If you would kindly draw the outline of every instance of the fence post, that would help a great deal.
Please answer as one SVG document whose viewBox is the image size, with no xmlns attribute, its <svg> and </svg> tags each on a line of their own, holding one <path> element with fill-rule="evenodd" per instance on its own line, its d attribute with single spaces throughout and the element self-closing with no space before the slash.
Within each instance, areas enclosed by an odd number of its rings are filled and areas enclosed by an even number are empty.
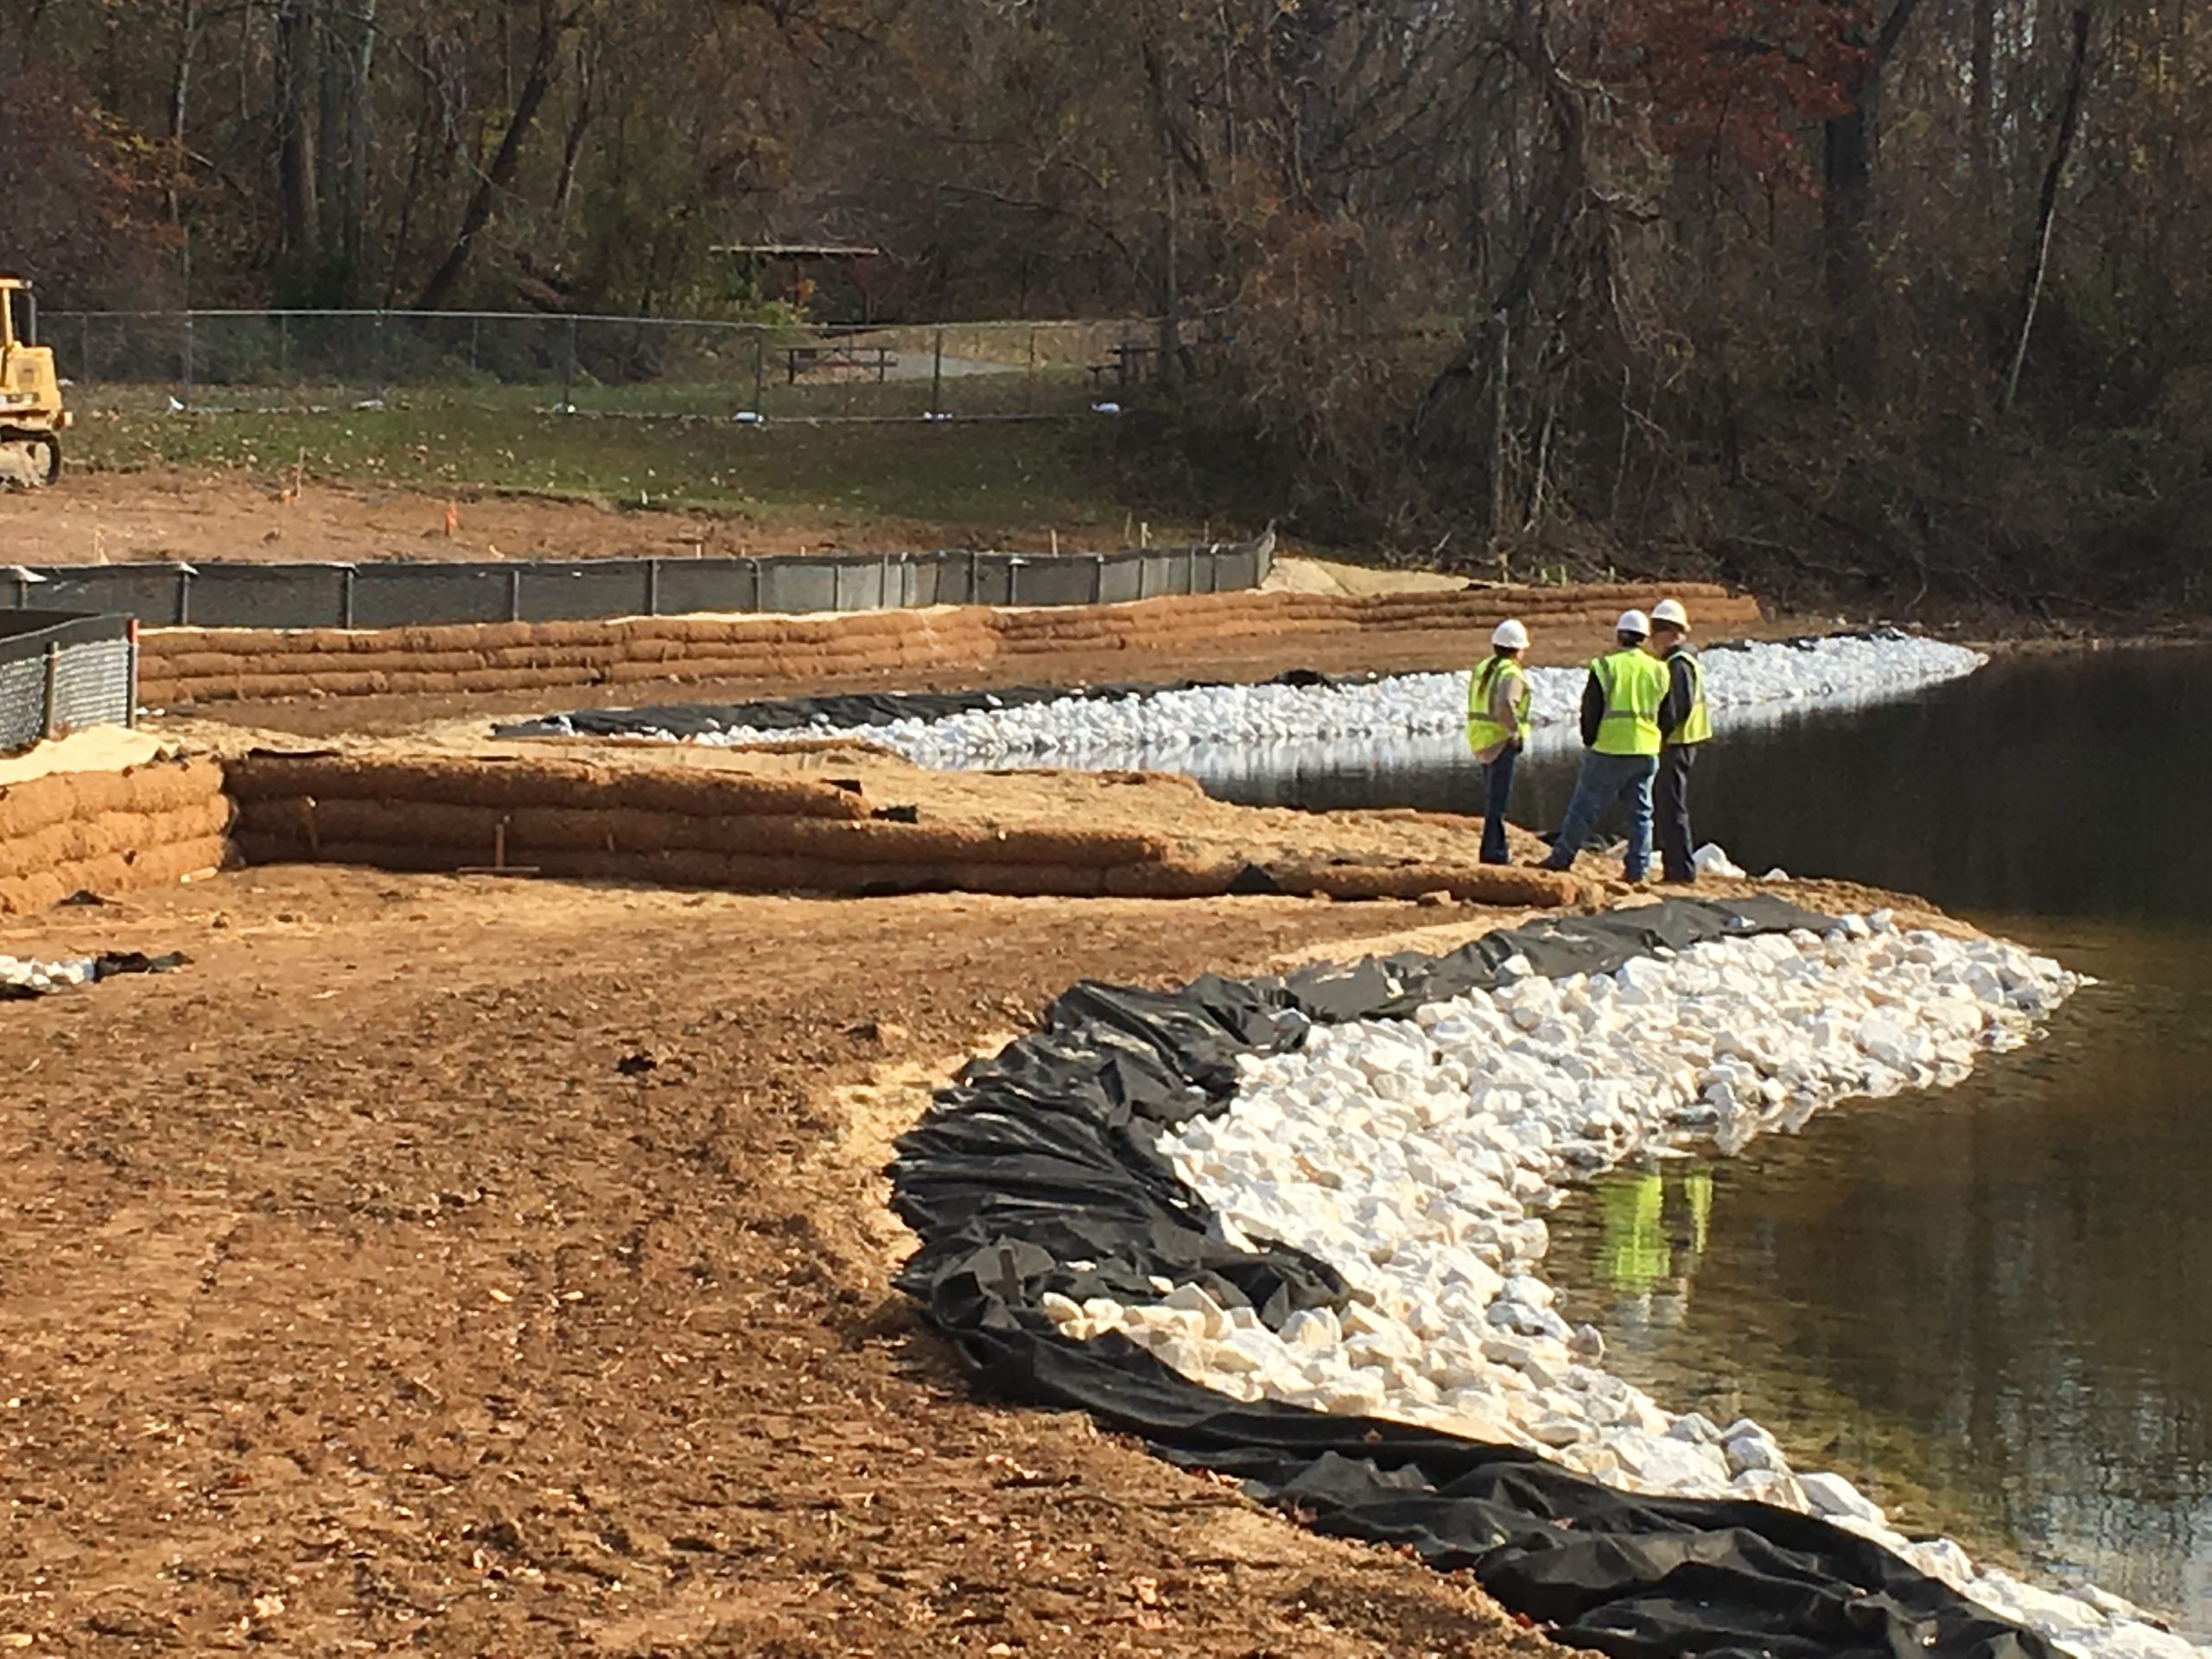
<svg viewBox="0 0 2212 1659">
<path fill-rule="evenodd" d="M 480 339 L 482 320 L 480 316 L 472 317 L 470 367 L 473 375 L 480 372 Z"/>
<path fill-rule="evenodd" d="M 279 357 L 278 372 L 281 378 L 289 374 L 289 321 L 288 313 L 280 310 L 276 315 L 279 335 Z"/>
<path fill-rule="evenodd" d="M 194 318 L 188 311 L 183 314 L 181 345 L 181 404 L 188 409 L 194 401 Z"/>
<path fill-rule="evenodd" d="M 940 327 L 935 334 L 931 412 L 931 421 L 941 418 L 944 365 L 944 332 Z"/>
<path fill-rule="evenodd" d="M 575 378 L 577 365 L 578 320 L 572 315 L 568 318 L 566 333 L 563 372 L 563 385 L 561 413 L 572 415 L 575 411 L 573 397 Z"/>
<path fill-rule="evenodd" d="M 510 568 L 508 574 L 509 622 L 521 621 L 521 603 L 524 573 L 520 566 Z"/>
<path fill-rule="evenodd" d="M 79 378 L 87 382 L 92 380 L 90 338 L 91 331 L 89 312 L 79 316 L 79 359 L 78 366 Z"/>
<path fill-rule="evenodd" d="M 342 570 L 340 577 L 340 627 L 350 631 L 354 626 L 355 604 L 356 568 L 349 563 Z"/>
<path fill-rule="evenodd" d="M 660 561 L 658 556 L 649 556 L 646 562 L 645 583 L 645 614 L 650 617 L 658 615 Z"/>
<path fill-rule="evenodd" d="M 380 404 L 385 401 L 386 391 L 386 313 L 380 308 L 375 315 L 372 328 L 373 387 L 373 400 Z"/>
<path fill-rule="evenodd" d="M 49 741 L 57 735 L 60 651 L 59 644 L 49 644 L 46 651 L 44 666 L 43 708 L 41 724 L 41 736 Z"/>
<path fill-rule="evenodd" d="M 765 328 L 756 327 L 753 331 L 755 353 L 753 398 L 751 411 L 756 421 L 762 418 L 766 375 L 766 332 Z"/>
<path fill-rule="evenodd" d="M 1027 373 L 1025 387 L 1025 413 L 1034 415 L 1037 406 L 1038 361 L 1037 330 L 1033 327 L 1028 331 Z"/>
<path fill-rule="evenodd" d="M 127 623 L 127 655 L 126 727 L 134 730 L 138 723 L 138 696 L 140 659 L 140 631 L 138 620 L 134 616 Z"/>
</svg>

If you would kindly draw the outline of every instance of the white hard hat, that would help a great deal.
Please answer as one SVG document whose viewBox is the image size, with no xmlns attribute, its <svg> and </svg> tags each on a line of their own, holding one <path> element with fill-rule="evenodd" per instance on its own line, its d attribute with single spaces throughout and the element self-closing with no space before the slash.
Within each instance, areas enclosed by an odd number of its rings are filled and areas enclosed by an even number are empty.
<svg viewBox="0 0 2212 1659">
<path fill-rule="evenodd" d="M 1622 613 L 1615 626 L 1615 632 L 1648 635 L 1650 632 L 1650 621 L 1642 611 L 1631 609 Z"/>
<path fill-rule="evenodd" d="M 1500 623 L 1492 633 L 1491 641 L 1494 647 L 1510 649 L 1526 649 L 1531 641 L 1529 631 L 1519 620 L 1509 619 Z"/>
<path fill-rule="evenodd" d="M 1670 598 L 1661 601 L 1651 611 L 1651 620 L 1656 624 L 1669 624 L 1678 628 L 1686 629 L 1689 626 L 1689 617 L 1686 609 L 1680 601 Z"/>
</svg>

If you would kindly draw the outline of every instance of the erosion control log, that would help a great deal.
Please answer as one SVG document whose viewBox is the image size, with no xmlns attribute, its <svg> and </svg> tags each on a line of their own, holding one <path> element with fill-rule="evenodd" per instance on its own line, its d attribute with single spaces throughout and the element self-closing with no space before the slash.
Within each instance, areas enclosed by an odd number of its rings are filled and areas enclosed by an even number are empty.
<svg viewBox="0 0 2212 1659">
<path fill-rule="evenodd" d="M 41 911 L 80 892 L 110 894 L 159 886 L 219 868 L 226 860 L 232 807 L 223 791 L 224 770 L 211 759 L 163 760 L 113 772 L 57 772 L 0 788 L 0 915 Z"/>
<path fill-rule="evenodd" d="M 1034 610 L 883 611 L 848 615 L 644 618 L 599 622 L 508 623 L 372 630 L 156 629 L 142 635 L 141 696 L 151 707 L 222 700 L 513 691 L 685 679 L 771 686 L 925 670 L 972 670 L 1007 659 L 1040 659 L 1071 652 L 1125 652 L 1179 658 L 1216 645 L 1279 639 L 1467 630 L 1471 639 L 1507 615 L 1522 615 L 1555 632 L 1599 636 L 1622 608 L 1656 601 L 1655 589 L 1625 587 L 1497 588 L 1375 597 L 1251 592 Z M 1706 638 L 1759 620 L 1757 601 L 1706 583 L 1670 589 L 1689 605 Z"/>
<path fill-rule="evenodd" d="M 628 768 L 558 759 L 255 753 L 229 762 L 230 791 L 238 802 L 238 849 L 251 862 L 344 862 L 397 870 L 528 869 L 543 874 L 762 891 L 860 894 L 954 890 L 1021 896 L 1203 897 L 1262 893 L 1357 899 L 1449 893 L 1464 900 L 1539 909 L 1573 905 L 1584 895 L 1574 878 L 1544 872 L 1366 855 L 1302 856 L 1267 863 L 1186 845 L 1145 828 L 927 814 L 907 804 L 878 807 L 855 785 L 714 768 Z"/>
</svg>

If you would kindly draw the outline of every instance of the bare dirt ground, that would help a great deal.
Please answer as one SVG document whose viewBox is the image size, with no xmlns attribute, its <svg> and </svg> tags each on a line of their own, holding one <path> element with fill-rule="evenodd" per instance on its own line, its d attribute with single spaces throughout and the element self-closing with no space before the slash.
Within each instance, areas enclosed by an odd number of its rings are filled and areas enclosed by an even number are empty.
<svg viewBox="0 0 2212 1659">
<path fill-rule="evenodd" d="M 1051 533 L 1069 550 L 1109 550 L 1119 543 L 1110 532 L 1039 526 L 1030 535 L 856 513 L 782 514 L 768 525 L 738 515 L 676 511 L 618 511 L 583 503 L 460 488 L 449 493 L 308 480 L 289 502 L 286 480 L 246 477 L 227 469 L 73 475 L 66 488 L 0 491 L 0 531 L 11 562 L 34 565 L 143 562 L 428 562 L 495 558 L 569 559 L 756 556 L 836 549 L 872 551 L 979 544 L 1045 547 Z M 448 505 L 456 509 L 456 524 L 448 531 Z"/>
<path fill-rule="evenodd" d="M 981 1404 L 887 1284 L 899 1243 L 881 1208 L 887 1142 L 960 1055 L 998 1043 L 1079 976 L 1159 983 L 1471 912 L 1257 899 L 1209 905 L 933 899 L 836 903 L 275 868 L 0 929 L 0 950 L 184 948 L 188 969 L 0 1010 L 0 1644 L 37 1654 L 287 1653 L 1492 1655 L 1536 1649 L 1471 1586 L 1393 1554 L 1314 1538 L 1073 1418 Z"/>
</svg>

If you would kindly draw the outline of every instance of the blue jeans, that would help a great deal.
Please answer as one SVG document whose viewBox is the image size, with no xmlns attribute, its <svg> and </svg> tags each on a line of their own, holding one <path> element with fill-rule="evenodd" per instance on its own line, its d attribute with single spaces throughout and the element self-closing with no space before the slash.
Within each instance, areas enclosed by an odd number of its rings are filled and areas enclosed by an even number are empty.
<svg viewBox="0 0 2212 1659">
<path fill-rule="evenodd" d="M 1574 791 L 1545 868 L 1568 870 L 1601 813 L 1617 800 L 1625 798 L 1628 808 L 1628 832 L 1624 874 L 1630 882 L 1643 880 L 1647 873 L 1650 851 L 1653 816 L 1652 785 L 1657 771 L 1656 756 L 1611 756 L 1592 751 L 1586 752 Z"/>
<path fill-rule="evenodd" d="M 1480 849 L 1480 861 L 1488 865 L 1503 865 L 1510 862 L 1506 831 L 1508 804 L 1519 751 L 1510 746 L 1484 766 L 1486 798 Z"/>
</svg>

